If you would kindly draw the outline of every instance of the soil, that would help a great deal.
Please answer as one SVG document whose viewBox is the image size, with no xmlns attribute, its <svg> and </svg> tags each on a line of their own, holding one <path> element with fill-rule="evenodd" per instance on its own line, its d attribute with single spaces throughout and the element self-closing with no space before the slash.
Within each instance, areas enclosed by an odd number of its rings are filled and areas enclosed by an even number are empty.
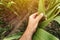
<svg viewBox="0 0 60 40">
<path fill-rule="evenodd" d="M 53 21 L 44 29 L 55 36 L 60 39 L 60 24 L 59 24 L 55 21 Z"/>
</svg>

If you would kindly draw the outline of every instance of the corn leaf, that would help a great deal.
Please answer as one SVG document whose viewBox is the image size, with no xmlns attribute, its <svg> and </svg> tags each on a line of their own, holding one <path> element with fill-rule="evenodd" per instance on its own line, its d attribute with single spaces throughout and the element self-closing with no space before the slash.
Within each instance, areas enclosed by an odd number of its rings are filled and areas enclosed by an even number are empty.
<svg viewBox="0 0 60 40">
<path fill-rule="evenodd" d="M 56 14 L 52 12 L 55 12 L 58 8 L 58 7 L 60 4 L 60 3 L 55 4 L 49 11 L 48 9 L 46 16 L 47 14 L 47 18 L 49 18 L 53 15 L 51 14 Z"/>
<path fill-rule="evenodd" d="M 38 8 L 39 8 L 38 12 L 41 13 L 41 12 L 45 13 L 45 16 L 46 14 L 48 19 L 43 21 L 38 27 L 37 32 L 34 34 L 33 39 L 34 40 L 59 40 L 59 39 L 45 31 L 46 30 L 44 30 L 40 28 L 45 28 L 54 18 L 58 15 L 60 11 L 58 7 L 60 4 L 59 2 L 58 4 L 58 0 L 54 3 L 57 3 L 55 4 L 51 7 L 50 8 L 46 13 L 44 9 L 44 6 L 40 6 L 45 4 L 41 4 Z M 42 3 L 43 3 L 42 0 L 39 1 Z"/>
<path fill-rule="evenodd" d="M 60 25 L 60 16 L 57 16 L 54 20 L 58 22 Z"/>
<path fill-rule="evenodd" d="M 8 36 L 3 39 L 4 40 L 17 40 L 21 37 L 22 33 L 23 32 L 19 32 Z"/>
<path fill-rule="evenodd" d="M 48 19 L 47 20 L 42 22 L 39 26 L 41 28 L 45 28 L 54 18 L 58 15 L 60 11 L 58 11 L 57 14 L 56 14 L 52 16 Z"/>
<path fill-rule="evenodd" d="M 60 4 L 60 3 L 57 4 L 49 12 L 48 11 L 46 15 L 47 15 L 48 18 L 47 20 L 45 20 L 39 25 L 39 27 L 44 28 L 59 14 L 60 11 L 59 11 L 60 8 L 58 8 Z M 47 15 L 48 14 L 48 15 Z M 50 16 L 50 17 L 49 17 Z"/>
<path fill-rule="evenodd" d="M 39 0 L 38 11 L 39 14 L 43 12 L 44 14 L 45 12 L 45 7 L 44 0 Z"/>
<path fill-rule="evenodd" d="M 42 29 L 38 29 L 37 32 L 38 33 L 35 33 L 34 37 L 33 35 L 33 40 L 60 40 L 51 34 Z"/>
</svg>

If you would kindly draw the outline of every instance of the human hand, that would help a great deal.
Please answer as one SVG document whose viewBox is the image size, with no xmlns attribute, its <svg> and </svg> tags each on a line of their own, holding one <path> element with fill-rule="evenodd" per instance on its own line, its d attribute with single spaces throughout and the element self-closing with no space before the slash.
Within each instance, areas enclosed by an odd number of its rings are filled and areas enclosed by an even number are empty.
<svg viewBox="0 0 60 40">
<path fill-rule="evenodd" d="M 42 19 L 43 15 L 43 14 L 42 12 L 39 16 L 38 13 L 35 13 L 33 14 L 29 17 L 29 20 L 27 28 L 20 40 L 32 40 L 32 36 L 36 29 L 39 21 Z"/>
<path fill-rule="evenodd" d="M 35 32 L 39 21 L 42 19 L 43 15 L 43 13 L 42 13 L 38 15 L 38 13 L 36 13 L 32 14 L 29 18 L 28 27 L 27 25 L 27 30 L 28 30 L 33 33 Z"/>
</svg>

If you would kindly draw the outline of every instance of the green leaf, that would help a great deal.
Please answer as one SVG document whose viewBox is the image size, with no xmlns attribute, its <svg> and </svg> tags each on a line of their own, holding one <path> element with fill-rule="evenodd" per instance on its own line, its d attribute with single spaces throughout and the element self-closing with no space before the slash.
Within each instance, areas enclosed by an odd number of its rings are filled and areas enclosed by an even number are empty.
<svg viewBox="0 0 60 40">
<path fill-rule="evenodd" d="M 57 16 L 54 20 L 58 22 L 60 25 L 60 16 Z"/>
<path fill-rule="evenodd" d="M 12 1 L 7 3 L 7 7 L 9 8 L 14 4 L 16 4 Z"/>
<path fill-rule="evenodd" d="M 39 0 L 38 11 L 39 14 L 43 12 L 44 14 L 45 12 L 45 7 L 44 0 Z"/>
<path fill-rule="evenodd" d="M 55 13 L 57 14 L 55 14 L 48 19 L 44 21 L 42 23 L 41 22 L 39 26 L 40 28 L 44 28 L 52 21 L 53 21 L 54 18 L 59 14 L 60 10 L 59 10 Z"/>
<path fill-rule="evenodd" d="M 51 34 L 42 29 L 38 29 L 34 36 L 33 35 L 33 40 L 60 40 Z"/>
<path fill-rule="evenodd" d="M 60 3 L 56 3 L 58 4 L 53 5 L 53 7 L 48 10 L 46 15 L 47 15 L 48 18 L 52 16 L 53 14 L 57 14 L 55 13 L 54 12 L 58 11 L 56 10 L 60 8 L 58 8 L 60 4 Z"/>
<path fill-rule="evenodd" d="M 3 40 L 17 40 L 21 37 L 22 33 L 23 32 L 19 32 L 15 34 L 13 34 L 4 38 Z"/>
<path fill-rule="evenodd" d="M 59 40 L 59 39 L 45 31 L 46 30 L 44 30 L 40 28 L 45 28 L 55 17 L 59 14 L 60 10 L 58 7 L 60 4 L 59 2 L 58 4 L 58 0 L 56 1 L 56 5 L 55 3 L 50 9 L 49 7 L 49 10 L 45 12 L 44 8 L 44 4 L 42 0 L 40 0 L 40 3 L 38 12 L 41 13 L 41 12 L 45 13 L 46 16 L 47 14 L 48 19 L 43 21 L 42 20 L 42 24 L 41 22 L 38 28 L 36 33 L 34 34 L 33 39 L 34 40 Z M 47 12 L 47 13 L 46 14 L 46 12 Z"/>
</svg>

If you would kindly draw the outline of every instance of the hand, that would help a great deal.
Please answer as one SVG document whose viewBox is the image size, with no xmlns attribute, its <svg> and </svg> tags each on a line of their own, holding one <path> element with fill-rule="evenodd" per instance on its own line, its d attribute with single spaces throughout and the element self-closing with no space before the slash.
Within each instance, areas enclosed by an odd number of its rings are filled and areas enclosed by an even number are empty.
<svg viewBox="0 0 60 40">
<path fill-rule="evenodd" d="M 28 25 L 26 30 L 22 36 L 19 40 L 32 40 L 32 36 L 36 29 L 39 21 L 42 19 L 43 15 L 43 14 L 42 12 L 39 16 L 38 13 L 35 13 L 33 14 L 29 17 L 29 20 Z"/>
<path fill-rule="evenodd" d="M 28 30 L 33 33 L 35 32 L 39 21 L 42 19 L 43 15 L 43 13 L 40 13 L 40 15 L 37 14 L 39 13 L 36 13 L 32 14 L 29 18 L 28 27 L 27 25 L 27 30 Z"/>
</svg>

